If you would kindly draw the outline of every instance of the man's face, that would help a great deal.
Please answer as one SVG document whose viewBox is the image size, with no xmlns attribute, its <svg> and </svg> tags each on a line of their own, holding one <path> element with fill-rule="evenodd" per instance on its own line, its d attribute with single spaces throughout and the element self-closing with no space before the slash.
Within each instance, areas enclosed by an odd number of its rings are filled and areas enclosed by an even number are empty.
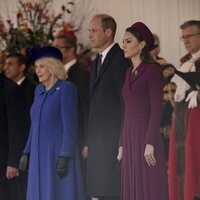
<svg viewBox="0 0 200 200">
<path fill-rule="evenodd" d="M 193 25 L 193 26 L 188 27 L 182 30 L 182 36 L 181 38 L 187 51 L 190 53 L 195 53 L 199 51 L 200 49 L 200 31 L 197 27 Z"/>
<path fill-rule="evenodd" d="M 88 34 L 89 38 L 90 44 L 92 48 L 97 48 L 95 49 L 101 50 L 105 49 L 106 46 L 108 42 L 108 36 L 107 31 L 103 29 L 101 21 L 101 19 L 96 17 L 94 18 L 90 21 L 90 22 L 88 30 L 89 30 L 89 36 Z"/>
<path fill-rule="evenodd" d="M 53 46 L 57 48 L 62 52 L 63 58 L 63 62 L 65 65 L 68 61 L 69 63 L 70 54 L 71 56 L 71 51 L 69 51 L 71 48 L 72 47 L 68 44 L 67 44 L 65 40 L 61 38 L 55 38 L 53 44 Z"/>
<path fill-rule="evenodd" d="M 9 78 L 16 82 L 20 80 L 21 79 L 23 74 L 24 66 L 19 64 L 18 62 L 18 58 L 16 57 L 8 57 L 5 62 L 4 69 L 5 75 Z"/>
</svg>

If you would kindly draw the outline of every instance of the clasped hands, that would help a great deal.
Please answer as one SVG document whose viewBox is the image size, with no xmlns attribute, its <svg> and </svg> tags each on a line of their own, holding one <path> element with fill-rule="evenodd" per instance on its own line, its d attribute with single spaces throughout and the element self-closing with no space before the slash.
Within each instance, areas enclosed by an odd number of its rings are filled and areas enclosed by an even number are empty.
<svg viewBox="0 0 200 200">
<path fill-rule="evenodd" d="M 57 175 L 61 178 L 65 178 L 63 177 L 67 176 L 69 165 L 69 157 L 64 156 L 60 156 L 59 155 L 58 160 L 56 167 L 56 169 Z M 23 171 L 24 171 L 28 168 L 29 156 L 28 154 L 23 154 L 21 157 L 19 165 L 19 169 Z"/>
</svg>

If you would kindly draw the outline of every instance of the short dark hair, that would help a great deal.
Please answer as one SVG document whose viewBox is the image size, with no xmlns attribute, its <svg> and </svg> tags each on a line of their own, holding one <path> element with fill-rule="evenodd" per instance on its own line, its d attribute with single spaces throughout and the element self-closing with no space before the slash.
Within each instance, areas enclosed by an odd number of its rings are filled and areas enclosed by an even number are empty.
<svg viewBox="0 0 200 200">
<path fill-rule="evenodd" d="M 24 64 L 26 67 L 28 65 L 26 57 L 20 53 L 10 53 L 6 56 L 6 60 L 8 58 L 12 58 L 13 57 L 17 58 L 18 64 L 21 64 L 19 65 Z"/>
<path fill-rule="evenodd" d="M 191 26 L 196 26 L 200 32 L 200 20 L 190 20 L 185 22 L 180 26 L 180 30 L 181 28 L 182 30 Z"/>
<path fill-rule="evenodd" d="M 111 29 L 113 38 L 115 37 L 117 26 L 116 22 L 113 17 L 109 16 L 111 15 L 103 14 L 98 14 L 93 17 L 96 18 L 94 17 L 99 18 L 101 19 L 102 26 L 104 31 L 107 29 Z"/>
<path fill-rule="evenodd" d="M 13 53 L 9 53 L 6 57 L 6 59 L 9 58 L 17 58 L 17 61 L 19 65 L 25 65 L 25 68 L 24 73 L 27 72 L 28 68 L 28 62 L 26 56 L 22 55 L 24 54 L 19 53 L 11 52 Z"/>
</svg>

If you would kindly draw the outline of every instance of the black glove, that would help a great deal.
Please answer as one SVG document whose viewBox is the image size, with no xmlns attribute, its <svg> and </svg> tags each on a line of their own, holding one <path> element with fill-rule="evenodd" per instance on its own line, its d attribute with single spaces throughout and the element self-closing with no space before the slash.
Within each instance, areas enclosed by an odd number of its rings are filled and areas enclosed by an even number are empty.
<svg viewBox="0 0 200 200">
<path fill-rule="evenodd" d="M 20 159 L 19 165 L 19 169 L 23 171 L 24 171 L 28 168 L 29 158 L 29 154 L 23 154 Z"/>
<path fill-rule="evenodd" d="M 60 178 L 62 178 L 66 176 L 68 172 L 69 162 L 69 157 L 63 156 L 59 156 L 56 170 L 57 170 L 57 173 Z"/>
</svg>

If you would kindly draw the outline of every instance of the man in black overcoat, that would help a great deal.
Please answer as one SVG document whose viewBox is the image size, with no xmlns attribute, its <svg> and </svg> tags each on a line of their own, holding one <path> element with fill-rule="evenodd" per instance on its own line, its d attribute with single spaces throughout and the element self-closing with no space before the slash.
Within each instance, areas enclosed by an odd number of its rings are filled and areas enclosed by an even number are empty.
<svg viewBox="0 0 200 200">
<path fill-rule="evenodd" d="M 29 113 L 30 111 L 30 109 L 33 102 L 34 96 L 35 85 L 30 79 L 27 75 L 28 67 L 28 62 L 25 56 L 19 53 L 10 53 L 6 58 L 4 68 L 5 75 L 12 80 L 18 84 L 21 88 L 23 92 L 24 93 L 26 106 L 28 110 Z"/>
<path fill-rule="evenodd" d="M 28 120 L 28 114 L 25 105 L 25 100 L 24 95 L 20 87 L 16 83 L 4 76 L 3 72 L 0 72 L 0 199 L 5 200 L 25 200 L 25 190 L 24 185 L 21 181 L 21 173 L 18 168 L 20 156 L 21 156 L 27 139 L 29 128 L 27 120 Z"/>
<path fill-rule="evenodd" d="M 90 97 L 88 137 L 87 140 L 88 153 L 87 164 L 87 191 L 89 196 L 98 198 L 99 199 L 119 199 L 120 191 L 120 173 L 119 164 L 117 160 L 118 148 L 118 141 L 122 127 L 123 115 L 123 105 L 121 97 L 121 92 L 125 77 L 126 70 L 130 65 L 129 61 L 125 58 L 122 50 L 117 43 L 114 43 L 114 38 L 116 30 L 116 22 L 110 15 L 100 14 L 93 17 L 89 25 L 89 38 L 91 46 L 92 47 L 97 49 L 99 53 L 97 57 L 92 64 L 90 76 Z"/>
<path fill-rule="evenodd" d="M 53 45 L 58 48 L 62 52 L 63 56 L 63 61 L 64 67 L 68 75 L 68 76 L 67 80 L 74 83 L 76 85 L 78 93 L 78 142 L 79 150 L 81 151 L 83 147 L 83 139 L 86 137 L 84 136 L 87 132 L 88 117 L 89 97 L 89 73 L 79 61 L 77 58 L 77 39 L 74 33 L 69 31 L 62 31 L 58 33 L 54 39 Z"/>
<path fill-rule="evenodd" d="M 30 127 L 30 109 L 33 102 L 34 96 L 35 85 L 26 75 L 26 74 L 28 70 L 28 63 L 26 58 L 23 54 L 13 52 L 9 54 L 6 58 L 4 68 L 4 72 L 6 76 L 19 85 L 24 95 L 25 101 L 24 108 L 25 106 L 27 114 L 25 122 L 28 123 L 24 126 Z M 20 185 L 23 186 L 21 191 L 19 191 L 21 198 L 21 200 L 26 199 L 26 195 L 27 181 L 28 175 L 27 171 L 22 172 L 21 170 L 20 177 Z"/>
</svg>

